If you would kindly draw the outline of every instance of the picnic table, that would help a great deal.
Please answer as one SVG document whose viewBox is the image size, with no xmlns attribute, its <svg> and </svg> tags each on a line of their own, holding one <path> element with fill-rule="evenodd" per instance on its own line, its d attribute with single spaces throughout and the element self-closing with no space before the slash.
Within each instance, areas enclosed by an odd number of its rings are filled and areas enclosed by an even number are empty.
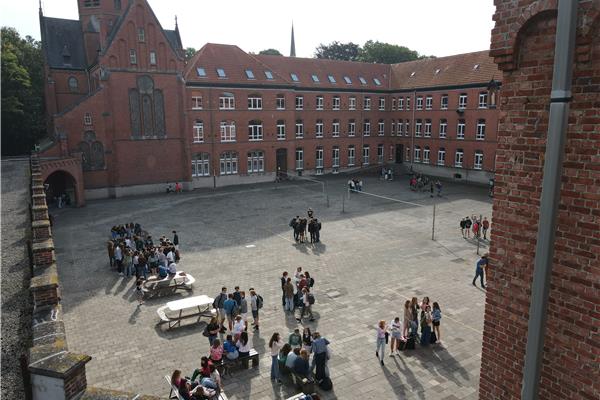
<svg viewBox="0 0 600 400">
<path fill-rule="evenodd" d="M 168 323 L 168 330 L 178 325 L 180 326 L 182 319 L 197 318 L 196 322 L 199 322 L 202 317 L 212 317 L 216 314 L 216 310 L 212 308 L 212 306 L 214 299 L 205 295 L 198 296 L 188 297 L 184 299 L 169 302 L 164 306 L 160 307 L 157 311 L 157 313 L 160 318 L 160 323 Z"/>
<path fill-rule="evenodd" d="M 167 292 L 172 293 L 179 289 L 192 290 L 192 284 L 196 281 L 193 276 L 182 271 L 177 271 L 176 275 L 169 275 L 163 279 L 156 276 L 150 276 L 148 280 L 143 283 L 144 293 L 149 297 Z"/>
</svg>

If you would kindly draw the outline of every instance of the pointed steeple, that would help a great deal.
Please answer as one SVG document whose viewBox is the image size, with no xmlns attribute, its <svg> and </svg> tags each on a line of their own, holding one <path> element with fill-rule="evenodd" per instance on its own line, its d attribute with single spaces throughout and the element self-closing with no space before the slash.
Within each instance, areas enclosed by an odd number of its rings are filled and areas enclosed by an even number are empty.
<svg viewBox="0 0 600 400">
<path fill-rule="evenodd" d="M 40 0 L 39 1 L 39 16 L 42 17 L 43 15 L 42 5 L 42 1 Z"/>
<path fill-rule="evenodd" d="M 295 43 L 294 32 L 294 28 L 293 23 L 292 21 L 291 38 L 291 44 L 290 53 L 290 57 L 296 57 Z"/>
</svg>

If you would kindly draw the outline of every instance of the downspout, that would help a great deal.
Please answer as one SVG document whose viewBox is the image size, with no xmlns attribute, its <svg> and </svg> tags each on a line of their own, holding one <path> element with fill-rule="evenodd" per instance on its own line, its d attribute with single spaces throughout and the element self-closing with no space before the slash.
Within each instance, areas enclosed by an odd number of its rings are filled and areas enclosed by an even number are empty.
<svg viewBox="0 0 600 400">
<path fill-rule="evenodd" d="M 410 164 L 411 172 L 413 171 L 414 153 L 414 141 L 416 126 L 415 118 L 416 100 L 416 90 L 413 91 L 412 106 L 412 121 L 410 125 L 412 126 L 411 133 L 411 138 L 410 159 Z"/>
<path fill-rule="evenodd" d="M 554 250 L 554 243 L 562 173 L 562 162 L 568 125 L 569 103 L 572 99 L 571 86 L 576 33 L 578 0 L 559 0 L 558 9 L 553 75 L 546 149 L 540 203 L 540 208 L 529 314 L 528 330 L 521 396 L 522 400 L 534 400 L 538 398 L 546 324 L 548 302 Z"/>
</svg>

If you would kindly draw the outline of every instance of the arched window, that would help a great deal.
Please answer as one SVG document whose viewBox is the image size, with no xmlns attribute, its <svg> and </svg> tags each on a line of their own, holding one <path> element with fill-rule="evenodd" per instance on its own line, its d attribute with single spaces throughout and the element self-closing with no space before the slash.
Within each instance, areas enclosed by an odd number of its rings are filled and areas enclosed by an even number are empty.
<svg viewBox="0 0 600 400">
<path fill-rule="evenodd" d="M 68 83 L 69 91 L 72 92 L 77 92 L 79 89 L 78 85 L 78 81 L 76 77 L 72 76 L 68 78 Z"/>
<path fill-rule="evenodd" d="M 133 137 L 158 137 L 163 138 L 166 134 L 165 129 L 164 100 L 162 90 L 155 88 L 154 83 L 151 77 L 146 74 L 137 78 L 137 87 L 129 90 L 130 115 L 132 134 Z"/>
<path fill-rule="evenodd" d="M 221 121 L 220 126 L 221 142 L 235 142 L 236 140 L 236 129 L 235 122 L 233 121 Z"/>
</svg>

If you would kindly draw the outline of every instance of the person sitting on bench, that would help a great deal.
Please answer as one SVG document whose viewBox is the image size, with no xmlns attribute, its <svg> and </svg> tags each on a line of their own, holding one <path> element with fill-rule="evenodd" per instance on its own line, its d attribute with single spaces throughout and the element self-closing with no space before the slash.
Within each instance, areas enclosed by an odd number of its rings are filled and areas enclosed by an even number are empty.
<svg viewBox="0 0 600 400">
<path fill-rule="evenodd" d="M 294 373 L 306 378 L 309 378 L 310 374 L 309 357 L 308 353 L 305 349 L 301 349 L 299 357 L 294 360 L 293 369 Z"/>
<path fill-rule="evenodd" d="M 169 271 L 168 270 L 164 265 L 160 265 L 158 269 L 158 274 L 159 278 L 163 279 L 167 277 L 169 275 Z"/>
<path fill-rule="evenodd" d="M 176 275 L 177 271 L 177 266 L 175 262 L 173 262 L 169 264 L 168 269 L 168 273 L 170 277 L 171 278 L 172 278 Z"/>
<path fill-rule="evenodd" d="M 233 342 L 233 336 L 231 335 L 227 335 L 226 339 L 223 346 L 226 358 L 229 360 L 234 360 L 238 358 L 239 356 L 239 352 L 237 348 Z"/>
<path fill-rule="evenodd" d="M 291 370 L 293 369 L 295 360 L 299 357 L 301 348 L 297 347 L 288 353 L 287 358 L 285 364 L 286 367 Z"/>
<path fill-rule="evenodd" d="M 171 384 L 177 388 L 180 395 L 183 399 L 188 400 L 200 400 L 205 398 L 205 394 L 209 393 L 205 392 L 203 387 L 199 385 L 195 382 L 188 382 L 185 378 L 181 377 L 181 370 L 175 370 L 172 375 L 171 380 Z"/>
</svg>

